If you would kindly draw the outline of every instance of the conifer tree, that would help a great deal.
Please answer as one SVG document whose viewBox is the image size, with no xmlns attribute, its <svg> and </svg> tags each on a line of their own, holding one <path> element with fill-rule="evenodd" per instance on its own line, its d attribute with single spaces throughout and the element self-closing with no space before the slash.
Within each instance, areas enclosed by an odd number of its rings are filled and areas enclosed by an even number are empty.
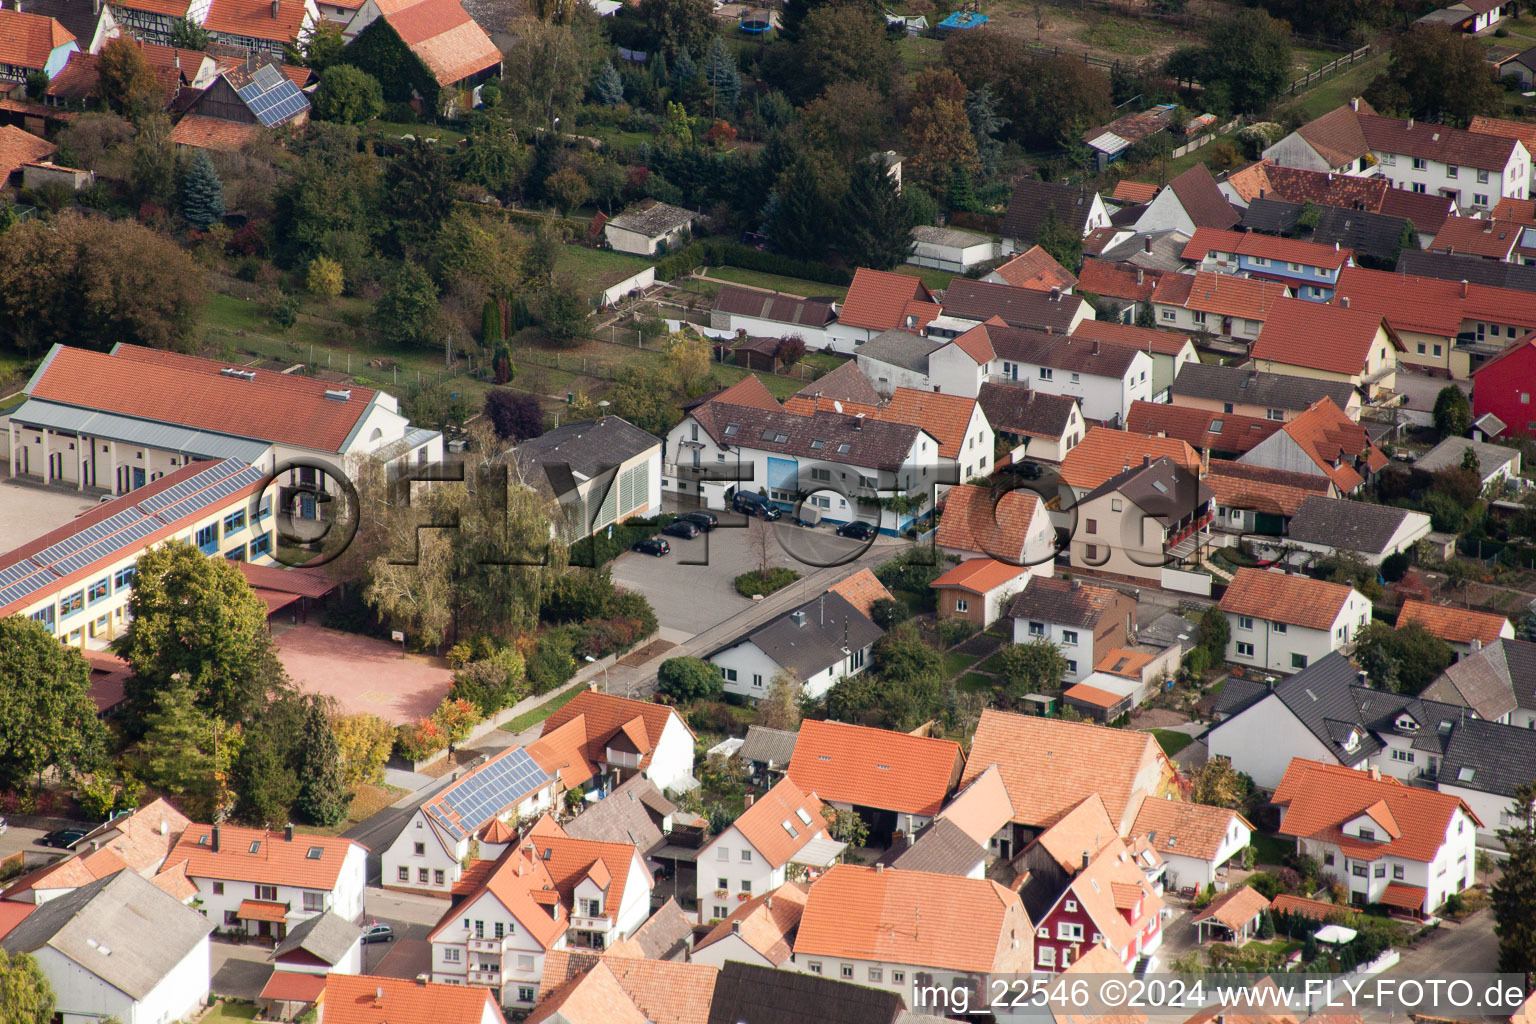
<svg viewBox="0 0 1536 1024">
<path fill-rule="evenodd" d="M 714 101 L 720 111 L 734 112 L 741 90 L 741 81 L 735 58 L 722 38 L 716 35 L 705 57 L 702 70 L 705 82 L 711 87 Z"/>
<path fill-rule="evenodd" d="M 1528 982 L 1536 972 L 1536 781 L 1516 785 L 1508 817 L 1509 823 L 1497 832 L 1507 854 L 1500 877 L 1491 887 L 1490 898 L 1499 944 L 1498 968 L 1500 972 L 1522 974 Z"/>
<path fill-rule="evenodd" d="M 316 826 L 331 827 L 345 821 L 350 804 L 339 747 L 322 704 L 312 699 L 309 703 L 304 724 L 301 752 L 300 785 L 294 811 Z"/>
<path fill-rule="evenodd" d="M 184 218 L 197 229 L 204 229 L 222 220 L 225 213 L 225 203 L 222 183 L 206 150 L 199 149 L 183 176 L 181 191 L 181 209 Z"/>
<path fill-rule="evenodd" d="M 686 51 L 682 51 L 677 56 L 675 64 L 672 70 L 672 84 L 677 88 L 682 88 L 695 79 L 698 73 L 698 68 L 696 63 Z"/>
<path fill-rule="evenodd" d="M 827 233 L 835 211 L 822 193 L 816 168 L 807 156 L 801 154 L 785 171 L 780 180 L 767 231 L 771 245 L 777 252 L 796 259 L 819 260 L 826 255 Z"/>
<path fill-rule="evenodd" d="M 841 227 L 840 251 L 850 266 L 889 271 L 904 262 L 913 248 L 911 211 L 894 182 L 878 161 L 859 161 L 851 170 L 849 186 L 841 205 L 840 215 Z"/>
<path fill-rule="evenodd" d="M 623 102 L 623 81 L 610 60 L 604 64 L 600 70 L 594 86 L 594 92 L 599 101 L 606 106 L 616 106 Z"/>
</svg>

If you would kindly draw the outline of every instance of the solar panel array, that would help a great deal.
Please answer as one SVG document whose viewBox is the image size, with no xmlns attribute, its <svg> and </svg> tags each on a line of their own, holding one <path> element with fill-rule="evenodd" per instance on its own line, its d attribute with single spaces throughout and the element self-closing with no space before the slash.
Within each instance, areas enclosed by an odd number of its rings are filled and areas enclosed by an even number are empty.
<svg viewBox="0 0 1536 1024">
<path fill-rule="evenodd" d="M 238 490 L 262 480 L 266 475 L 259 469 L 231 458 L 201 471 L 174 486 L 122 510 L 0 571 L 0 607 L 7 606 L 79 571 L 101 559 L 223 499 Z"/>
<path fill-rule="evenodd" d="M 293 82 L 285 77 L 271 65 L 266 65 L 257 71 L 250 82 L 236 91 L 240 98 L 263 125 L 270 128 L 278 125 L 308 108 L 309 102 Z"/>
<path fill-rule="evenodd" d="M 549 782 L 550 778 L 523 748 L 518 748 L 471 774 L 442 794 L 441 801 L 457 815 L 458 821 L 456 825 L 437 806 L 429 807 L 429 814 L 456 839 L 475 831 L 510 805 L 535 789 Z"/>
</svg>

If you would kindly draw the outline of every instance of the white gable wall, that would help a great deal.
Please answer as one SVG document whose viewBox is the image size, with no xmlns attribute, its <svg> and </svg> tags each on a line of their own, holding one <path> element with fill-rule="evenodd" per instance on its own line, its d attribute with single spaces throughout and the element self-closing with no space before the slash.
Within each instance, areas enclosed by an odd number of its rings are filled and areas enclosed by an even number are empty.
<svg viewBox="0 0 1536 1024">
<path fill-rule="evenodd" d="M 209 941 L 205 935 L 189 952 L 141 1001 L 137 1001 L 51 947 L 45 945 L 34 953 L 55 994 L 57 1012 L 61 1014 L 64 1024 L 97 1024 L 102 1016 L 115 1016 L 124 1024 L 164 1024 L 190 1016 L 199 1010 L 210 989 L 210 964 Z"/>
<path fill-rule="evenodd" d="M 1261 789 L 1272 790 L 1278 785 L 1292 759 L 1298 757 L 1334 764 L 1339 762 L 1324 744 L 1274 695 L 1270 694 L 1247 710 L 1213 727 L 1206 737 L 1211 757 L 1226 757 L 1237 771 L 1248 774 Z"/>
</svg>

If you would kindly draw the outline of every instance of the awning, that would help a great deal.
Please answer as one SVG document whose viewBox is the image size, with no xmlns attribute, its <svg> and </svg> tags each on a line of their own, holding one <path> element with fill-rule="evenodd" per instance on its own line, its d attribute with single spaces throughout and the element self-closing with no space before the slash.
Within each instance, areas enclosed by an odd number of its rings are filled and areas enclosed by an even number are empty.
<svg viewBox="0 0 1536 1024">
<path fill-rule="evenodd" d="M 1379 901 L 1386 905 L 1418 913 L 1424 912 L 1427 893 L 1425 888 L 1393 882 L 1387 885 Z"/>
<path fill-rule="evenodd" d="M 313 974 L 284 971 L 274 971 L 261 991 L 259 998 L 268 1000 L 292 1002 L 313 1003 L 318 999 L 326 984 L 326 976 L 322 974 Z"/>
<path fill-rule="evenodd" d="M 237 912 L 237 918 L 243 920 L 251 920 L 273 922 L 285 922 L 287 913 L 287 908 L 285 904 L 254 900 L 243 900 Z"/>
<path fill-rule="evenodd" d="M 256 587 L 252 587 L 253 591 L 257 597 L 263 601 L 266 606 L 267 614 L 270 615 L 300 600 L 300 595 L 282 593 L 277 591 Z"/>
<path fill-rule="evenodd" d="M 823 835 L 812 839 L 797 853 L 790 858 L 790 862 L 811 867 L 830 867 L 846 848 L 847 844 Z"/>
</svg>

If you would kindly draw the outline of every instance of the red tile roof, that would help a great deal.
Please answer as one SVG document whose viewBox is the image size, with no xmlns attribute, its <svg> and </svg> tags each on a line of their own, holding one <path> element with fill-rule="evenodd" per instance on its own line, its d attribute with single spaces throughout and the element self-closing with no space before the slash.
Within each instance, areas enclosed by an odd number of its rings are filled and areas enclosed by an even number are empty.
<svg viewBox="0 0 1536 1024">
<path fill-rule="evenodd" d="M 1253 827 L 1236 810 L 1176 800 L 1149 798 L 1143 801 L 1136 815 L 1131 834 L 1139 837 L 1156 836 L 1149 843 L 1158 854 L 1174 853 L 1213 861 L 1234 824 L 1240 824 L 1252 831 Z"/>
<path fill-rule="evenodd" d="M 1268 175 L 1268 170 L 1275 165 L 1267 157 L 1240 169 L 1228 172 L 1218 177 L 1219 183 L 1229 185 L 1245 203 L 1273 190 Z"/>
<path fill-rule="evenodd" d="M 1198 162 L 1168 182 L 1169 187 L 1190 219 L 1199 227 L 1231 228 L 1241 221 L 1241 217 L 1220 191 L 1207 165 Z"/>
<path fill-rule="evenodd" d="M 1087 257 L 1083 262 L 1079 277 L 1078 286 L 1081 292 L 1133 301 L 1144 302 L 1150 298 L 1159 279 L 1164 276 L 1162 271 L 1144 268 Z"/>
<path fill-rule="evenodd" d="M 1218 898 L 1203 911 L 1196 911 L 1190 924 L 1206 921 L 1215 921 L 1237 932 L 1255 921 L 1257 917 L 1268 909 L 1270 900 L 1254 889 L 1247 885 L 1229 891 Z"/>
<path fill-rule="evenodd" d="M 1035 526 L 1035 516 L 1044 514 L 1043 503 L 1038 495 L 1029 490 L 1011 490 L 996 496 L 989 487 L 973 484 L 952 486 L 945 498 L 935 543 L 942 548 L 970 552 L 980 552 L 994 558 L 1022 563 L 1031 529 Z"/>
<path fill-rule="evenodd" d="M 275 970 L 268 978 L 259 995 L 261 999 L 293 1002 L 314 1003 L 326 987 L 327 975 Z"/>
<path fill-rule="evenodd" d="M 452 985 L 368 975 L 332 974 L 327 975 L 323 997 L 324 1017 L 327 1024 L 435 1024 L 482 1024 L 487 1020 L 501 1024 L 505 1021 L 492 989 L 475 986 Z"/>
<path fill-rule="evenodd" d="M 1150 183 L 1123 180 L 1116 183 L 1111 198 L 1117 201 L 1132 203 L 1148 203 L 1154 198 L 1159 190 L 1158 186 Z"/>
<path fill-rule="evenodd" d="M 1214 502 L 1225 508 L 1243 508 L 1294 516 L 1306 498 L 1314 494 L 1330 495 L 1334 493 L 1331 478 L 1312 474 L 1277 470 L 1224 460 L 1212 459 L 1204 482 L 1212 489 Z"/>
<path fill-rule="evenodd" d="M 1283 425 L 1282 429 L 1343 493 L 1350 493 L 1363 482 L 1364 476 L 1359 467 L 1363 466 L 1368 472 L 1378 470 L 1387 463 L 1385 457 L 1370 441 L 1365 427 L 1349 418 L 1330 398 L 1324 397 Z"/>
<path fill-rule="evenodd" d="M 1348 375 L 1363 375 L 1380 333 L 1385 331 L 1388 344 L 1398 351 L 1405 351 L 1404 345 L 1379 312 L 1352 306 L 1348 308 L 1298 299 L 1280 299 L 1271 309 L 1251 350 L 1253 359 Z"/>
<path fill-rule="evenodd" d="M 1118 694 L 1084 683 L 1078 683 L 1071 686 L 1063 692 L 1063 697 L 1107 709 L 1112 708 L 1121 703 L 1130 700 L 1127 695 Z"/>
<path fill-rule="evenodd" d="M 226 152 L 238 152 L 259 139 L 265 130 L 260 124 L 247 124 L 198 115 L 189 114 L 183 117 L 173 129 L 170 138 L 172 144 Z"/>
<path fill-rule="evenodd" d="M 1360 908 L 1339 904 L 1312 900 L 1283 893 L 1276 896 L 1269 906 L 1273 912 L 1282 912 L 1310 917 L 1319 920 L 1327 920 L 1335 916 L 1344 917 L 1362 912 Z"/>
<path fill-rule="evenodd" d="M 43 70 L 54 49 L 78 41 L 56 18 L 6 8 L 0 10 L 0 64 L 8 64 L 30 70 Z"/>
<path fill-rule="evenodd" d="M 257 370 L 255 381 L 221 375 L 226 363 L 121 346 L 108 354 L 61 346 L 55 349 L 28 391 L 32 398 L 219 432 L 338 453 L 362 420 L 377 392 L 353 385 L 347 402 L 328 399 L 325 392 L 337 386 L 322 379 Z"/>
<path fill-rule="evenodd" d="M 868 568 L 859 570 L 850 576 L 828 588 L 829 592 L 836 593 L 843 597 L 867 617 L 874 602 L 883 599 L 894 599 L 889 591 Z"/>
<path fill-rule="evenodd" d="M 300 834 L 288 841 L 284 833 L 226 825 L 220 826 L 220 850 L 214 853 L 211 838 L 214 826 L 191 822 L 165 860 L 164 869 L 185 861 L 188 877 L 282 885 L 327 890 L 335 887 L 351 849 L 367 852 L 365 847 L 350 839 Z M 310 850 L 319 850 L 318 857 L 309 857 Z"/>
<path fill-rule="evenodd" d="M 735 820 L 734 825 L 774 870 L 783 867 L 813 839 L 826 834 L 827 826 L 823 813 L 823 805 L 816 795 L 802 790 L 790 777 L 786 777 L 760 797 Z"/>
<path fill-rule="evenodd" d="M 1177 332 L 1138 327 L 1113 321 L 1085 320 L 1073 331 L 1073 336 L 1136 348 L 1154 355 L 1177 357 L 1192 343 L 1188 335 Z"/>
<path fill-rule="evenodd" d="M 1200 271 L 1194 274 L 1189 293 L 1182 305 L 1191 310 L 1262 321 L 1269 315 L 1275 305 L 1286 296 L 1288 289 L 1284 284 L 1262 280 Z M 1154 302 L 1168 301 L 1155 293 Z M 1169 280 L 1166 275 L 1158 288 Z"/>
<path fill-rule="evenodd" d="M 1160 915 L 1164 903 L 1144 877 L 1142 865 L 1130 855 L 1123 840 L 1112 834 L 1086 867 L 1079 870 L 1062 896 L 1073 896 L 1111 946 L 1127 950 L 1137 935 Z"/>
<path fill-rule="evenodd" d="M 1474 132 L 1418 120 L 1395 118 L 1361 112 L 1358 116 L 1363 133 L 1372 151 L 1379 153 L 1402 154 L 1461 166 L 1501 172 L 1512 157 L 1517 140 L 1500 136 Z"/>
<path fill-rule="evenodd" d="M 1239 568 L 1219 604 L 1223 612 L 1280 622 L 1317 630 L 1331 631 L 1334 623 L 1353 591 L 1351 586 L 1313 579 L 1302 575 L 1274 572 L 1253 568 Z"/>
<path fill-rule="evenodd" d="M 712 966 L 625 956 L 616 946 L 603 956 L 574 950 L 555 950 L 546 954 L 536 1009 L 527 1019 L 528 1024 L 538 1024 L 555 1019 L 571 1024 L 707 1024 L 718 971 Z"/>
<path fill-rule="evenodd" d="M 956 742 L 830 721 L 807 720 L 802 724 L 787 774 L 802 790 L 823 800 L 915 814 L 935 815 L 958 781 L 964 757 Z"/>
<path fill-rule="evenodd" d="M 903 312 L 907 304 L 915 300 L 924 304 L 933 302 L 933 295 L 919 279 L 902 274 L 858 268 L 838 314 L 838 322 L 854 327 L 882 331 L 903 327 Z"/>
<path fill-rule="evenodd" d="M 1026 568 L 989 558 L 972 558 L 964 561 L 945 572 L 929 585 L 936 589 L 955 588 L 980 595 L 984 595 L 997 588 L 1017 580 L 1030 571 Z"/>
<path fill-rule="evenodd" d="M 1470 132 L 1492 135 L 1521 141 L 1528 151 L 1536 156 L 1536 124 L 1529 122 L 1508 120 L 1478 115 L 1472 118 L 1468 126 Z"/>
<path fill-rule="evenodd" d="M 1352 260 L 1354 252 L 1350 249 L 1253 232 L 1231 231 L 1199 227 L 1181 253 L 1185 260 L 1199 261 L 1211 253 L 1230 253 L 1310 266 L 1338 269 Z"/>
<path fill-rule="evenodd" d="M 57 151 L 56 145 L 12 125 L 2 125 L 0 129 L 0 186 L 23 165 L 41 160 Z"/>
<path fill-rule="evenodd" d="M 1348 857 L 1370 861 L 1387 854 L 1422 862 L 1431 862 L 1448 835 L 1453 816 L 1460 809 L 1475 826 L 1483 824 L 1469 806 L 1456 796 L 1406 785 L 1389 776 L 1373 778 L 1369 772 L 1293 757 L 1274 793 L 1273 803 L 1285 807 L 1278 832 L 1283 835 L 1318 839 L 1340 846 Z M 1371 841 L 1342 834 L 1341 826 L 1368 812 L 1386 832 L 1397 829 L 1387 842 Z"/>
<path fill-rule="evenodd" d="M 1471 255 L 1489 259 L 1506 260 L 1521 241 L 1521 225 L 1508 220 L 1498 220 L 1491 218 L 1475 218 L 1455 216 L 1447 218 L 1428 248 L 1432 251 Z"/>
<path fill-rule="evenodd" d="M 687 403 L 682 408 L 687 409 L 714 402 L 772 411 L 779 411 L 782 407 L 755 374 L 749 374 L 735 384 Z"/>
<path fill-rule="evenodd" d="M 841 411 L 851 416 L 863 415 L 869 418 L 890 422 L 916 425 L 929 432 L 939 444 L 939 455 L 944 458 L 957 459 L 968 436 L 968 429 L 975 410 L 976 399 L 954 394 L 945 394 L 902 387 L 896 389 L 885 402 L 876 405 L 843 400 Z M 784 400 L 783 407 L 786 411 L 805 416 L 831 408 L 831 403 L 825 400 L 797 395 Z"/>
<path fill-rule="evenodd" d="M 1129 431 L 1181 439 L 1196 448 L 1210 448 L 1241 453 L 1246 452 L 1282 428 L 1282 422 L 1252 417 L 1217 412 L 1189 407 L 1139 401 L 1132 403 L 1125 424 Z"/>
<path fill-rule="evenodd" d="M 294 41 L 303 29 L 306 13 L 305 0 L 211 0 L 203 27 L 211 32 L 286 43 Z M 274 1 L 278 7 L 274 13 Z"/>
<path fill-rule="evenodd" d="M 1112 477 L 1141 462 L 1144 455 L 1154 459 L 1168 457 L 1192 472 L 1200 473 L 1200 458 L 1189 444 L 1179 439 L 1158 437 L 1097 426 L 1091 428 L 1083 438 L 1062 461 L 1060 474 L 1062 480 L 1075 489 L 1092 490 Z"/>
<path fill-rule="evenodd" d="M 12 900 L 0 900 L 0 939 L 2 939 L 33 911 L 40 905 Z"/>
<path fill-rule="evenodd" d="M 1361 124 L 1359 113 L 1350 103 L 1346 103 L 1301 126 L 1296 132 L 1334 168 L 1343 166 L 1368 154 L 1370 148 Z M 1370 110 L 1369 106 L 1362 101 L 1358 104 L 1361 110 Z"/>
<path fill-rule="evenodd" d="M 382 15 L 400 38 L 425 64 L 440 86 L 448 86 L 501 62 L 502 55 L 490 38 L 456 0 L 384 0 L 378 4 Z"/>
<path fill-rule="evenodd" d="M 622 908 L 631 865 L 638 853 L 633 845 L 571 838 L 546 814 L 535 825 L 524 840 L 524 845 L 533 844 L 533 856 L 542 863 L 566 908 L 570 910 L 576 907 L 575 889 L 585 880 L 590 879 L 606 894 L 603 902 L 604 916 L 614 921 Z"/>
<path fill-rule="evenodd" d="M 734 933 L 773 965 L 781 966 L 792 954 L 792 941 L 800 923 L 808 896 L 807 888 L 801 884 L 790 882 L 739 905 L 693 946 L 694 954 Z"/>
<path fill-rule="evenodd" d="M 1486 646 L 1503 637 L 1511 628 L 1507 618 L 1499 614 L 1432 604 L 1424 601 L 1408 600 L 1403 603 L 1396 626 L 1400 628 L 1411 622 L 1417 622 L 1434 635 L 1451 643 L 1469 644 L 1476 639 Z"/>
<path fill-rule="evenodd" d="M 1028 250 L 1015 256 L 1007 262 L 997 267 L 993 272 L 1009 285 L 1047 291 L 1054 287 L 1069 289 L 1078 284 L 1078 279 L 1063 267 L 1047 252 L 1036 244 Z"/>
<path fill-rule="evenodd" d="M 672 708 L 648 701 L 634 700 L 588 690 L 564 705 L 545 721 L 541 736 L 546 736 L 571 720 L 581 717 L 586 740 L 584 750 L 585 760 L 595 769 L 597 762 L 604 760 L 607 741 L 633 720 L 638 719 L 643 724 L 648 748 L 641 751 L 640 769 L 649 767 L 654 749 L 669 721 L 675 717 L 680 724 L 682 720 Z M 694 736 L 690 728 L 687 735 Z"/>
</svg>

